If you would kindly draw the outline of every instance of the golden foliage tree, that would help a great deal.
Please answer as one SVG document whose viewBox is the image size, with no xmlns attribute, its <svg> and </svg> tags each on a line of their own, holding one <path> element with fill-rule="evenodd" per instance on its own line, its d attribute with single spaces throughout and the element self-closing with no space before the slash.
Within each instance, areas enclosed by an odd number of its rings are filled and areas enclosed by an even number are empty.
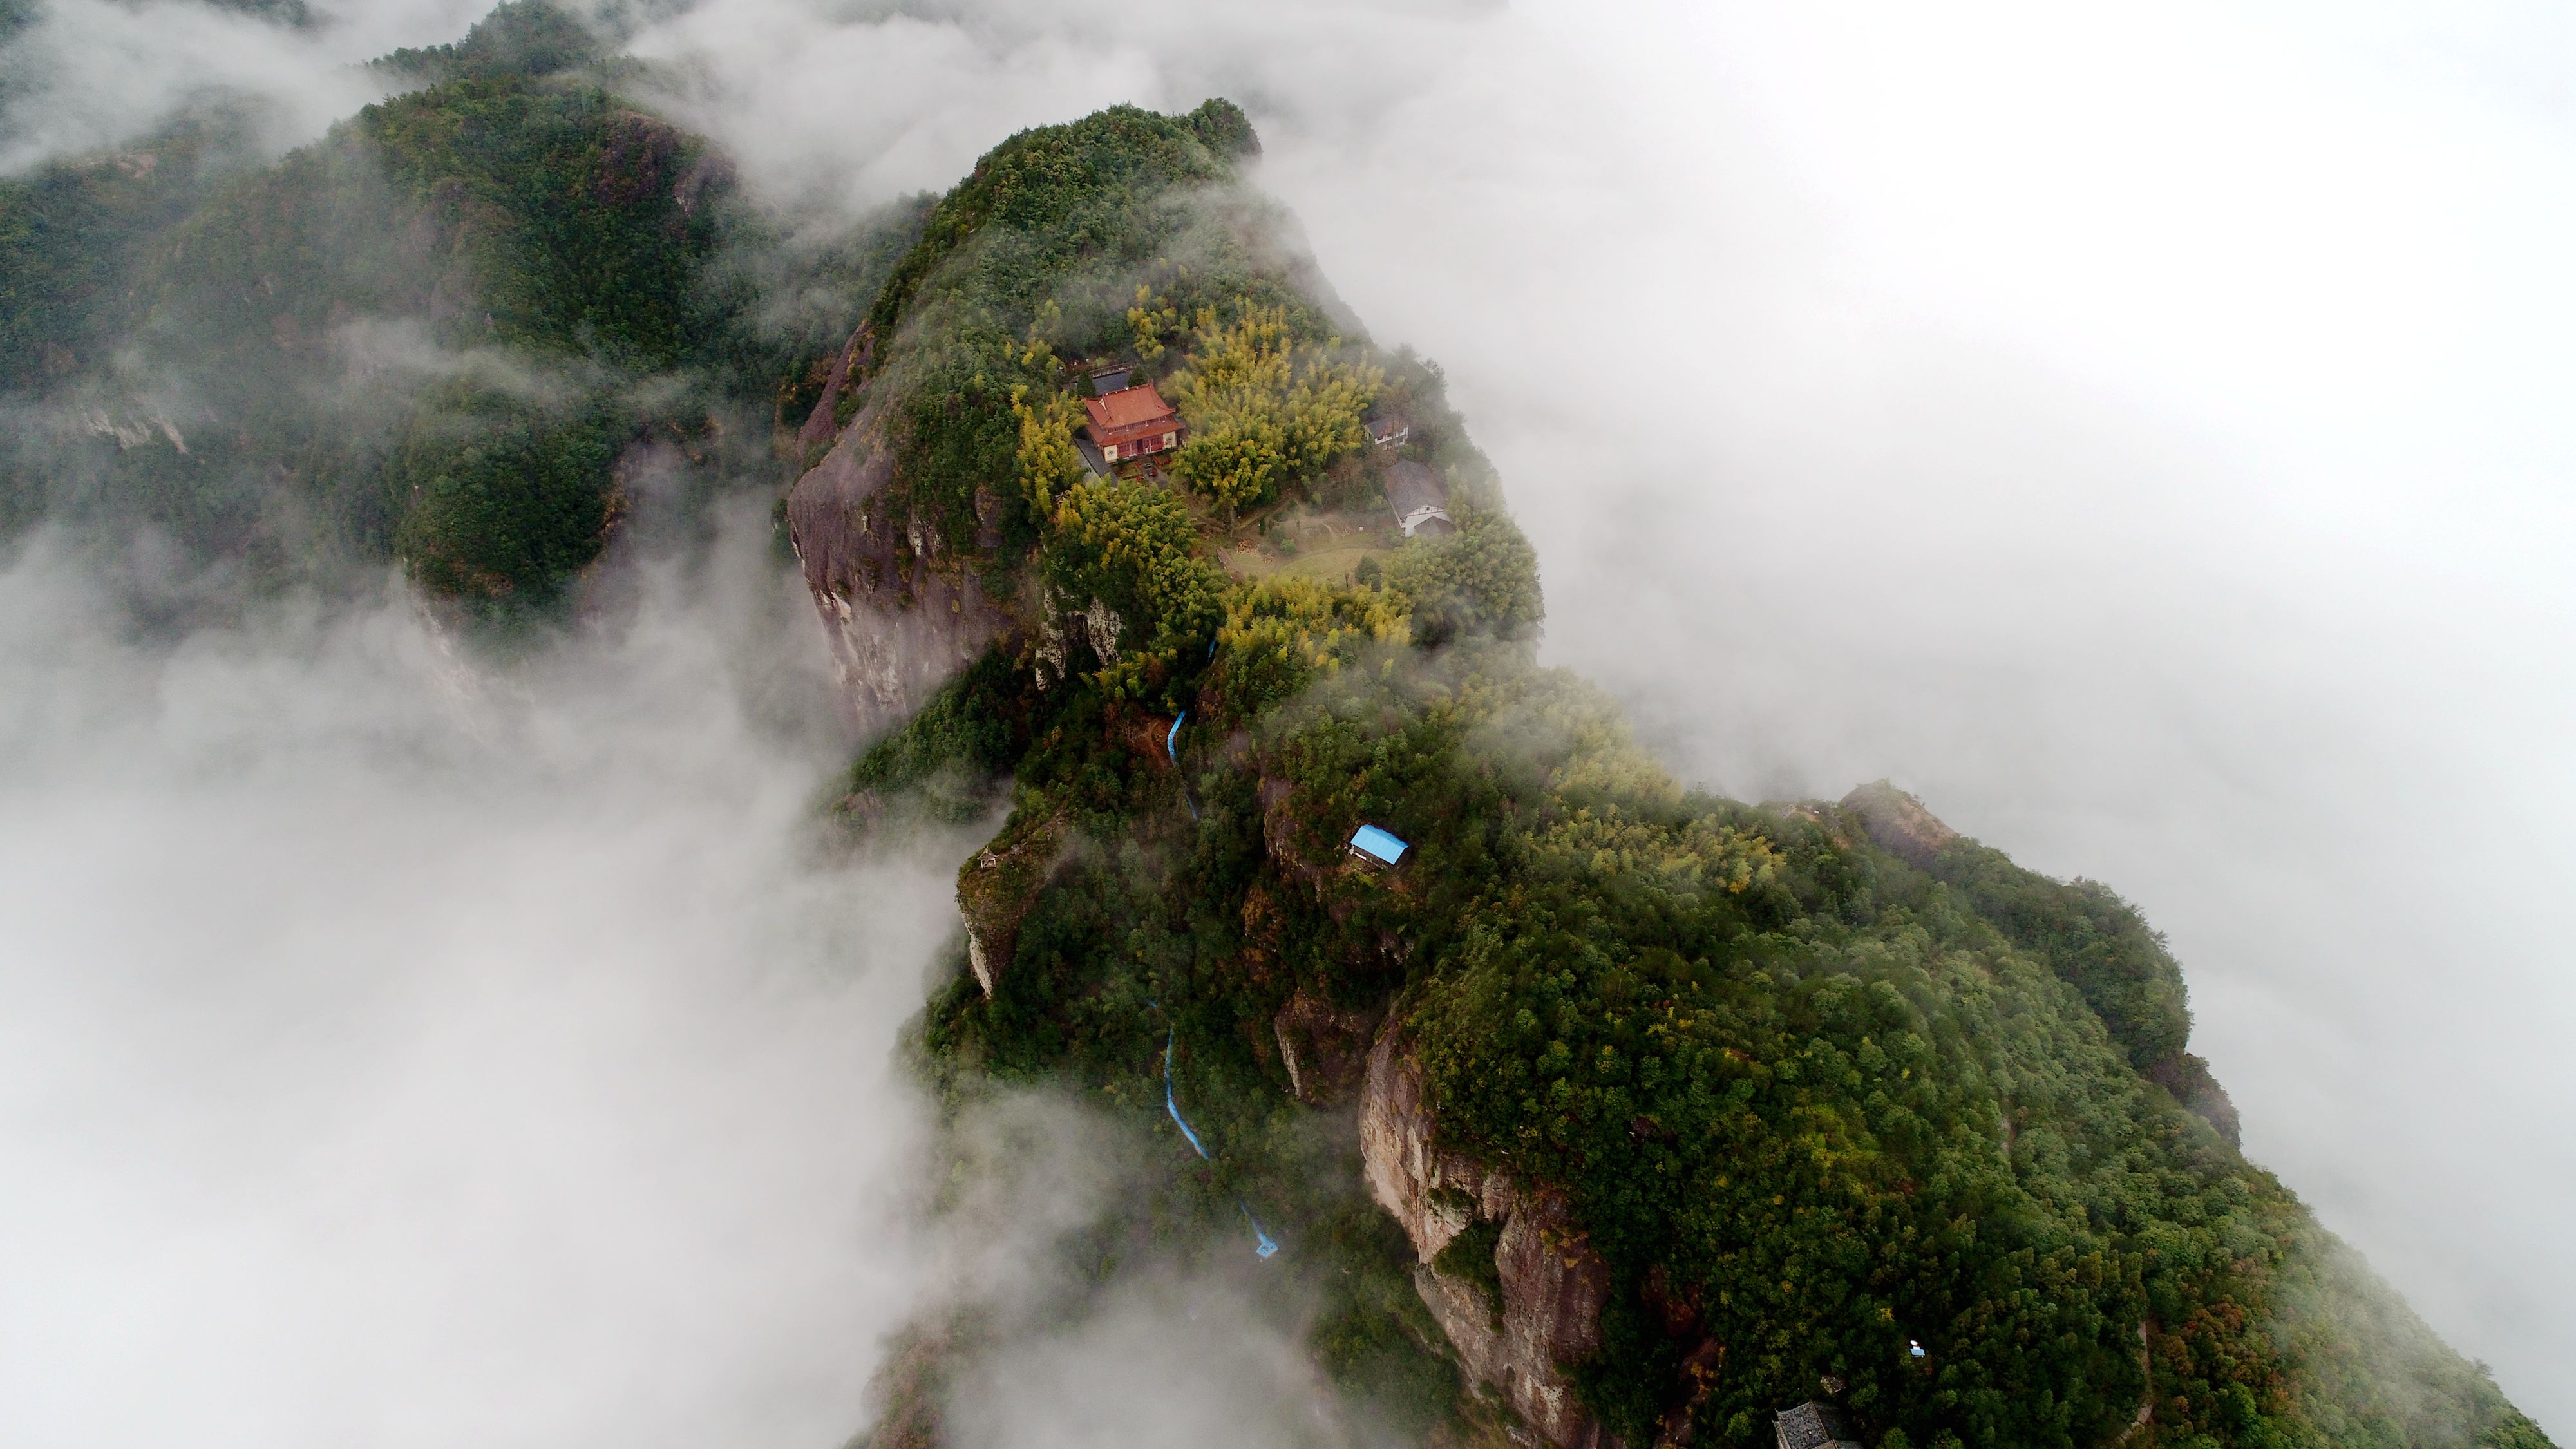
<svg viewBox="0 0 2576 1449">
<path fill-rule="evenodd" d="M 1198 530 L 1181 500 L 1166 489 L 1128 480 L 1084 478 L 1063 492 L 1056 502 L 1045 560 L 1052 582 L 1070 598 L 1101 600 L 1119 615 L 1129 636 L 1120 657 L 1097 678 L 1111 694 L 1140 699 L 1168 682 L 1184 648 L 1204 644 L 1223 618 L 1224 576 L 1197 552 Z"/>
<path fill-rule="evenodd" d="M 1274 576 L 1239 587 L 1227 601 L 1227 619 L 1218 636 L 1226 654 L 1227 688 L 1240 708 L 1259 709 L 1295 694 L 1313 675 L 1338 671 L 1364 641 L 1397 646 L 1411 642 L 1408 601 L 1401 595 L 1367 585 L 1346 585 L 1296 576 Z"/>
<path fill-rule="evenodd" d="M 1012 389 L 1012 408 L 1019 430 L 1016 460 L 1021 483 L 1034 512 L 1043 519 L 1053 512 L 1055 500 L 1084 480 L 1087 472 L 1072 438 L 1084 416 L 1076 399 L 1050 390 L 1032 398 L 1032 388 L 1023 384 Z"/>
<path fill-rule="evenodd" d="M 1214 309 L 1202 309 L 1197 320 L 1198 346 L 1183 369 L 1169 379 L 1172 399 L 1189 425 L 1191 437 L 1174 458 L 1174 468 L 1196 488 L 1229 508 L 1253 507 L 1275 498 L 1282 483 L 1316 474 L 1335 457 L 1365 444 L 1364 416 L 1383 384 L 1383 371 L 1367 362 L 1343 358 L 1338 338 L 1322 345 L 1294 343 L 1285 308 L 1245 303 L 1233 324 L 1220 323 Z"/>
</svg>

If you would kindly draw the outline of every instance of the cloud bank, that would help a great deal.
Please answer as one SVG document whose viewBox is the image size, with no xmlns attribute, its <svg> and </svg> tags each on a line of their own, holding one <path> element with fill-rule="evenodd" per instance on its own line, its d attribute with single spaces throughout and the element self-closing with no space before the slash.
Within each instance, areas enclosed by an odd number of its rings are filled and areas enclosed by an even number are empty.
<svg viewBox="0 0 2576 1449">
<path fill-rule="evenodd" d="M 883 1407 L 868 1390 L 898 1333 L 970 1315 L 978 1335 L 937 1394 L 963 1449 L 1064 1445 L 1316 1444 L 1328 1438 L 1282 1273 L 1241 1250 L 1211 1264 L 1135 1259 L 1108 1292 L 1059 1251 L 1066 1238 L 1141 1219 L 1142 1134 L 1046 1096 L 1006 1095 L 972 1107 L 942 1136 L 898 1048 L 936 973 L 955 969 L 953 871 L 973 833 L 916 840 L 909 854 L 849 861 L 815 839 L 816 794 L 846 754 L 802 583 L 770 557 L 763 510 L 734 513 L 705 558 L 635 558 L 615 612 L 502 668 L 474 662 L 400 593 L 350 611 L 295 600 L 174 639 L 137 640 L 119 588 L 47 535 L 0 571 L 0 1112 L 1 1440 L 38 1449 L 133 1446 L 768 1445 L 831 1449 Z"/>
<path fill-rule="evenodd" d="M 194 105 L 250 102 L 262 141 L 275 150 L 312 140 L 333 122 L 385 94 L 383 84 L 357 67 L 394 49 L 453 40 L 490 6 L 478 0 L 392 0 L 388 3 L 322 3 L 308 7 L 317 23 L 294 28 L 253 12 L 192 0 L 39 0 L 26 27 L 0 41 L 0 94 L 9 100 L 0 118 L 0 174 L 13 174 L 48 159 L 106 150 L 134 140 Z"/>
<path fill-rule="evenodd" d="M 468 670 L 399 598 L 344 618 L 287 609 L 171 645 L 136 643 L 75 565 L 41 545 L 0 575 L 0 1108 L 0 1277 L 0 1438 L 22 1446 L 834 1443 L 853 1428 L 878 1342 L 912 1300 L 926 1256 L 907 1228 L 925 1119 L 891 1053 L 953 914 L 939 869 L 817 863 L 801 827 L 834 740 L 777 729 L 775 705 L 819 655 L 787 581 L 769 575 L 754 531 L 713 578 L 658 567 L 623 637 L 563 643 L 508 680 Z"/>
</svg>

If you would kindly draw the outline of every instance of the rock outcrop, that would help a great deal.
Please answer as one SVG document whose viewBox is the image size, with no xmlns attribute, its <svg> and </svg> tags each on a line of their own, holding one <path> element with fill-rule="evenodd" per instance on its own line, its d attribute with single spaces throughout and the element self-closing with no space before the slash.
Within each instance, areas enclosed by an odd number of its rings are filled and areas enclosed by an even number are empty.
<svg viewBox="0 0 2576 1449">
<path fill-rule="evenodd" d="M 1859 818 L 1873 843 L 1919 868 L 1929 870 L 1942 849 L 1960 835 L 1937 818 L 1915 797 L 1897 789 L 1888 781 L 1882 780 L 1853 789 L 1839 805 Z"/>
<path fill-rule="evenodd" d="M 1376 1013 L 1336 1008 L 1315 994 L 1301 987 L 1273 1019 L 1274 1034 L 1295 1095 L 1308 1106 L 1329 1107 L 1338 1104 L 1363 1082 L 1370 1053 L 1370 1033 L 1376 1021 Z"/>
<path fill-rule="evenodd" d="M 1416 1288 L 1454 1346 L 1463 1371 L 1519 1416 L 1513 1432 L 1531 1445 L 1561 1449 L 1607 1449 L 1616 1442 L 1575 1398 L 1565 1369 L 1599 1346 L 1599 1315 L 1610 1291 L 1607 1265 L 1572 1225 L 1560 1194 L 1517 1184 L 1508 1174 L 1436 1146 L 1420 1068 L 1390 1030 L 1369 1054 L 1360 1120 L 1364 1170 L 1375 1199 L 1401 1222 L 1417 1253 Z M 1487 1285 L 1440 1271 L 1433 1262 L 1458 1234 L 1477 1223 L 1500 1223 L 1494 1264 L 1499 1303 L 1488 1296 Z"/>
<path fill-rule="evenodd" d="M 819 396 L 797 434 L 799 444 L 808 447 L 820 444 L 833 437 L 834 422 L 841 399 L 874 360 L 875 342 L 873 327 L 863 323 L 829 362 Z"/>
<path fill-rule="evenodd" d="M 966 932 L 970 968 L 989 999 L 996 991 L 1000 975 L 1015 953 L 1019 928 L 1036 902 L 1037 894 L 1065 856 L 1066 826 L 1060 814 L 1030 820 L 1015 816 L 995 839 L 959 869 L 957 897 Z"/>
<path fill-rule="evenodd" d="M 1257 798 L 1262 810 L 1262 827 L 1264 850 L 1269 857 L 1287 877 L 1311 883 L 1320 881 L 1326 872 L 1305 858 L 1299 847 L 1295 816 L 1295 788 L 1288 780 L 1265 775 L 1257 783 Z"/>
<path fill-rule="evenodd" d="M 1009 614 L 986 595 L 979 570 L 949 552 L 937 529 L 915 514 L 890 506 L 893 459 L 881 440 L 873 409 L 852 420 L 825 458 L 795 484 L 786 501 L 790 538 L 827 634 L 845 711 L 859 728 L 868 732 L 912 714 L 943 681 L 1013 628 Z M 996 507 L 979 494 L 977 512 L 989 534 Z M 984 548 L 998 543 L 998 535 L 977 541 Z"/>
</svg>

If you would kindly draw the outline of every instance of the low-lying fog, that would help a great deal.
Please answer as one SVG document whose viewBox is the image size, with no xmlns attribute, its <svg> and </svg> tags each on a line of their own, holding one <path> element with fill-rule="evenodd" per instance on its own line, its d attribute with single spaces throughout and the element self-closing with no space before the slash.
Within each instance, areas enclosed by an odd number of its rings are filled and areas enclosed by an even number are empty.
<svg viewBox="0 0 2576 1449">
<path fill-rule="evenodd" d="M 2576 1434 L 2576 1257 L 2559 1225 L 2576 1178 L 2576 984 L 2556 916 L 2571 877 L 2569 573 L 2576 173 L 2570 22 L 2543 5 L 2171 6 L 2112 20 L 2029 4 L 1326 5 L 1057 5 L 708 0 L 637 42 L 689 79 L 669 101 L 777 197 L 853 204 L 951 181 L 1001 133 L 1123 100 L 1172 109 L 1220 92 L 1245 103 L 1269 146 L 1264 181 L 1303 213 L 1325 270 L 1377 335 L 1441 359 L 1546 562 L 1552 656 L 1610 684 L 1682 771 L 1741 795 L 1830 794 L 1886 774 L 1959 826 L 2043 869 L 2111 881 L 2168 931 L 2191 976 L 2203 1050 L 2244 1109 L 2247 1141 L 2553 1433 Z M 949 911 L 940 874 L 814 872 L 793 845 L 820 748 L 737 719 L 709 681 L 733 658 L 664 613 L 679 665 L 627 647 L 527 703 L 458 703 L 396 611 L 138 656 L 63 599 L 61 570 L 20 564 L 0 616 L 9 1051 L 0 1054 L 9 1196 L 0 1403 L 68 1406 L 107 1376 L 222 1417 L 243 1442 L 447 1436 L 527 1443 L 673 1437 L 728 1414 L 770 1442 L 813 1442 L 906 1271 L 868 1246 L 912 1120 L 883 1057 Z M 12 156 L 115 139 L 206 82 L 278 90 L 308 119 L 342 98 L 348 58 L 453 36 L 478 3 L 314 4 L 353 22 L 293 41 L 185 5 L 57 0 L 27 46 L 81 59 L 20 103 Z M 479 1244 L 534 1261 L 605 1298 L 458 1271 Z M 436 1342 L 351 1338 L 387 1302 Z M 618 1358 L 584 1359 L 614 1317 Z"/>
<path fill-rule="evenodd" d="M 2201 1050 L 2243 1110 L 2245 1141 L 2557 1437 L 2576 1433 L 2576 1253 L 2563 1227 L 2576 1186 L 2576 965 L 2560 910 L 2576 880 L 2575 656 L 2576 422 L 2576 146 L 2567 27 L 2502 9 L 2426 34 L 2402 16 L 2228 19 L 2188 6 L 2125 22 L 2074 21 L 2047 7 L 1726 7 L 1626 26 L 1538 11 L 1491 23 L 1488 43 L 1357 134 L 1273 127 L 1271 181 L 1302 210 L 1327 271 L 1374 329 L 1443 358 L 1541 551 L 1551 611 L 1548 656 L 1610 684 L 1677 768 L 1742 796 L 1827 795 L 1888 775 L 1959 827 L 2048 872 L 2108 880 L 2167 932 L 2190 977 Z"/>
<path fill-rule="evenodd" d="M 632 616 L 582 628 L 502 670 L 467 666 L 400 593 L 333 615 L 294 600 L 176 642 L 138 642 L 90 562 L 43 537 L 0 572 L 0 1183 L 0 1442 L 36 1449 L 263 1449 L 766 1445 L 828 1449 L 861 1428 L 890 1334 L 964 1305 L 1000 1342 L 953 1377 L 957 1449 L 1182 1449 L 1220 1435 L 1251 1449 L 1312 1445 L 1311 1370 L 1283 1325 L 1257 1315 L 1247 1292 L 1257 1259 L 1140 1271 L 1095 1303 L 1067 1281 L 1053 1243 L 1107 1208 L 1138 1144 L 1060 1101 L 1012 1097 L 967 1114 L 954 1167 L 930 1142 L 929 1109 L 896 1053 L 935 973 L 955 970 L 953 874 L 976 834 L 935 833 L 894 857 L 852 863 L 817 840 L 815 806 L 847 751 L 825 688 L 821 633 L 757 506 L 738 510 L 709 557 L 637 563 Z"/>
<path fill-rule="evenodd" d="M 923 1118 L 890 1053 L 954 914 L 942 869 L 818 865 L 803 828 L 833 740 L 781 727 L 818 648 L 769 571 L 758 531 L 709 579 L 660 569 L 631 632 L 549 651 L 513 686 L 473 682 L 398 598 L 339 619 L 288 608 L 169 649 L 129 642 L 80 568 L 43 545 L 0 579 L 0 1282 L 0 1439 L 27 1446 L 830 1445 L 847 1433 L 876 1348 L 917 1288 L 905 1220 Z"/>
</svg>

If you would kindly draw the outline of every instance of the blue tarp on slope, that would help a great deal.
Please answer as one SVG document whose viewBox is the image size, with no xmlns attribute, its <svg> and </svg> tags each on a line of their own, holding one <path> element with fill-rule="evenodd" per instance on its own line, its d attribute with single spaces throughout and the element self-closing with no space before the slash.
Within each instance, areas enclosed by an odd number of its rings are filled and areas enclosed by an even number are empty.
<svg viewBox="0 0 2576 1449">
<path fill-rule="evenodd" d="M 1203 1160 L 1214 1162 L 1213 1157 L 1178 1110 L 1173 1084 L 1172 1063 L 1175 1033 L 1167 1027 L 1165 1078 L 1167 1111 L 1188 1142 Z M 1266 1260 L 1278 1252 L 1278 1246 L 1251 1212 L 1247 1203 L 1238 1197 L 1238 1206 L 1256 1234 L 1256 1257 Z"/>
</svg>

